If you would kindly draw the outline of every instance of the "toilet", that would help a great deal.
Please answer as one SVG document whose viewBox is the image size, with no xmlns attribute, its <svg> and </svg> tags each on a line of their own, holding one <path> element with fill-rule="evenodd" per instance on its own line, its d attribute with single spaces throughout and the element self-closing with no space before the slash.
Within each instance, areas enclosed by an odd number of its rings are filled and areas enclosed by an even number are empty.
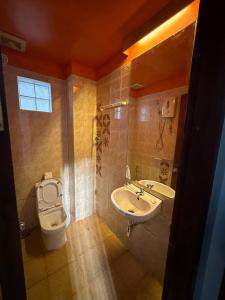
<svg viewBox="0 0 225 300">
<path fill-rule="evenodd" d="M 61 247 L 65 244 L 66 240 L 65 230 L 66 226 L 67 218 L 62 202 L 62 183 L 60 179 L 54 178 L 47 178 L 36 184 L 37 210 L 40 225 L 42 234 L 43 241 L 46 249 L 51 250 L 57 249 Z"/>
</svg>

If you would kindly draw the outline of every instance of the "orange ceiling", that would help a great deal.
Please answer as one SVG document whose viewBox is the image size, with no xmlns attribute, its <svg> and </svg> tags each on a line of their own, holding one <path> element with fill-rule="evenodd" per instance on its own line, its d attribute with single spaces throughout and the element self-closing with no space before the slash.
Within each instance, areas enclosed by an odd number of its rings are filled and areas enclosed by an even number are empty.
<svg viewBox="0 0 225 300">
<path fill-rule="evenodd" d="M 112 58 L 117 57 L 121 52 L 125 38 L 135 30 L 169 4 L 173 5 L 174 0 L 138 0 L 134 1 L 128 0 L 116 0 L 112 1 L 98 0 L 64 0 L 48 0 L 1 0 L 0 19 L 0 30 L 13 34 L 26 40 L 27 42 L 27 48 L 26 55 L 36 58 L 54 62 L 62 66 L 74 61 L 83 64 L 88 67 L 97 68 L 101 66 Z"/>
<path fill-rule="evenodd" d="M 192 53 L 195 30 L 195 24 L 189 26 L 182 31 L 171 37 L 152 49 L 133 60 L 132 64 L 131 73 L 131 86 L 136 83 L 140 84 L 147 88 L 154 86 L 160 82 L 165 82 L 173 78 L 186 77 L 187 81 L 191 64 Z"/>
</svg>

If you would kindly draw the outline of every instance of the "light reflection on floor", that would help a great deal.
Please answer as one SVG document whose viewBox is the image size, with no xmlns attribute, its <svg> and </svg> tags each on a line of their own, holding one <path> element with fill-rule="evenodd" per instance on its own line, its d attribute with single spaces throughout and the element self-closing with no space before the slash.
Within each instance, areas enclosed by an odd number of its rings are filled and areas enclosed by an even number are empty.
<svg viewBox="0 0 225 300">
<path fill-rule="evenodd" d="M 67 235 L 68 241 L 64 247 L 58 250 L 45 253 L 42 243 L 39 229 L 35 230 L 29 237 L 22 241 L 22 245 L 27 292 L 28 300 L 110 300 L 122 299 L 152 300 L 160 300 L 162 289 L 160 284 L 152 277 L 148 274 L 132 254 L 124 248 L 122 244 L 105 223 L 98 216 L 94 215 L 79 222 L 72 222 L 67 229 Z"/>
</svg>

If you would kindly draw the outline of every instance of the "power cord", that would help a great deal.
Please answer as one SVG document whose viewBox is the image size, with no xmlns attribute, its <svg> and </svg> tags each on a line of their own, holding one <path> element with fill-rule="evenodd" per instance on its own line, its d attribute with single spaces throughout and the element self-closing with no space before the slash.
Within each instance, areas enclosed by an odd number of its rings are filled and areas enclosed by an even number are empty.
<svg viewBox="0 0 225 300">
<path fill-rule="evenodd" d="M 161 116 L 159 119 L 159 137 L 157 141 L 156 142 L 155 147 L 158 152 L 162 151 L 164 147 L 164 143 L 163 136 L 165 128 L 166 122 L 166 118 L 165 118 L 162 120 Z"/>
</svg>

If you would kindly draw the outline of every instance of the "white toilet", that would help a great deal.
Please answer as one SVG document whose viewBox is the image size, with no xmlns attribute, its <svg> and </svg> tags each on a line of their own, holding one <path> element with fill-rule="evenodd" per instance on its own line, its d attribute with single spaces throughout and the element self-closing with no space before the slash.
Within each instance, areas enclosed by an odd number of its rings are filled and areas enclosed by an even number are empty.
<svg viewBox="0 0 225 300">
<path fill-rule="evenodd" d="M 49 178 L 42 181 L 36 184 L 37 210 L 44 243 L 46 249 L 49 250 L 57 249 L 61 247 L 65 244 L 66 240 L 65 230 L 66 226 L 67 217 L 62 203 L 62 183 L 59 179 L 55 178 Z"/>
</svg>

